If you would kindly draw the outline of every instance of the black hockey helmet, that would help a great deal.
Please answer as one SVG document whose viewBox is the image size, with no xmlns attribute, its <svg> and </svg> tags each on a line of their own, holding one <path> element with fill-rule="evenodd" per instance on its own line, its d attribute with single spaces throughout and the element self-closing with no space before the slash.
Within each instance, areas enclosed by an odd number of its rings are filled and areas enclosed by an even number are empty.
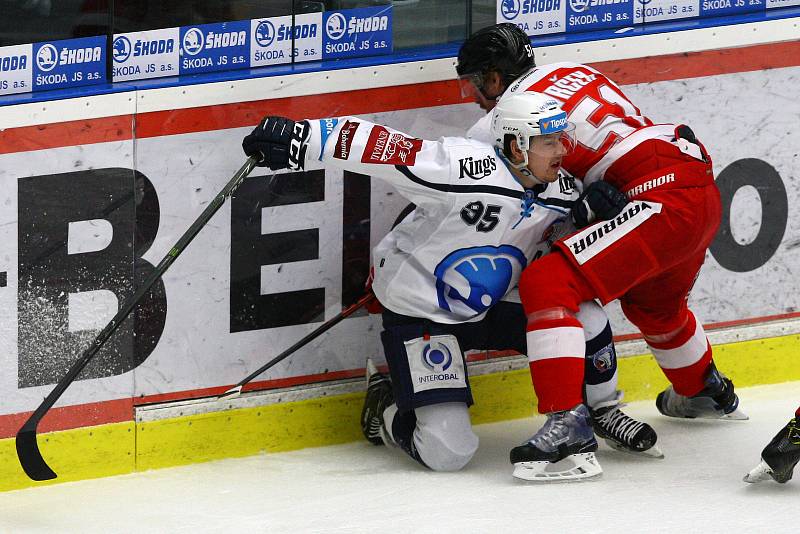
<svg viewBox="0 0 800 534">
<path fill-rule="evenodd" d="M 456 70 L 459 76 L 472 75 L 482 75 L 492 70 L 497 71 L 501 76 L 506 86 L 510 85 L 514 80 L 535 66 L 534 53 L 529 38 L 525 32 L 513 23 L 502 23 L 486 27 L 474 33 L 465 40 L 459 50 Z"/>
</svg>

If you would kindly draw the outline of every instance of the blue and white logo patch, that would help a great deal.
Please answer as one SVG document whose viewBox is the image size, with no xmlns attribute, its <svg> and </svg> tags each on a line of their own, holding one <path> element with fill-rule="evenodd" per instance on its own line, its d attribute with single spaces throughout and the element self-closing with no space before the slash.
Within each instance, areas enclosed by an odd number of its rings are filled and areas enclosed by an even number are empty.
<svg viewBox="0 0 800 534">
<path fill-rule="evenodd" d="M 482 246 L 458 250 L 450 254 L 439 263 L 434 272 L 439 307 L 464 318 L 470 318 L 482 314 L 501 299 L 517 282 L 520 274 L 527 264 L 527 260 L 522 250 L 510 245 Z"/>
<path fill-rule="evenodd" d="M 419 338 L 404 342 L 414 393 L 418 392 L 436 389 L 453 389 L 466 388 L 466 377 L 464 359 L 456 338 L 452 335 L 434 335 L 427 339 Z"/>
</svg>

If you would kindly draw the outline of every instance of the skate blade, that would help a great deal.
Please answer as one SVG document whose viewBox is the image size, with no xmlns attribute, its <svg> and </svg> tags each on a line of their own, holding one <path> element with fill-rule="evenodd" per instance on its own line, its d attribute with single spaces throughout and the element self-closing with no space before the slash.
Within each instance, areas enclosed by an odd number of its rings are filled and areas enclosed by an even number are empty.
<svg viewBox="0 0 800 534">
<path fill-rule="evenodd" d="M 373 361 L 371 358 L 367 358 L 366 363 L 366 378 L 368 379 L 375 374 L 379 372 Z"/>
<path fill-rule="evenodd" d="M 773 479 L 773 471 L 767 463 L 762 460 L 759 464 L 746 475 L 744 476 L 743 481 L 749 483 L 756 483 Z"/>
<path fill-rule="evenodd" d="M 658 445 L 654 445 L 648 449 L 643 451 L 638 451 L 627 448 L 609 439 L 605 439 L 606 444 L 613 449 L 636 456 L 658 459 L 664 459 L 664 454 Z"/>
<path fill-rule="evenodd" d="M 721 419 L 728 420 L 749 420 L 749 416 L 748 416 L 738 408 L 732 412 L 721 417 Z"/>
<path fill-rule="evenodd" d="M 513 476 L 519 479 L 538 482 L 552 482 L 578 480 L 597 476 L 602 474 L 602 469 L 593 452 L 571 455 L 557 462 L 552 463 L 545 461 L 517 462 L 514 466 Z"/>
</svg>

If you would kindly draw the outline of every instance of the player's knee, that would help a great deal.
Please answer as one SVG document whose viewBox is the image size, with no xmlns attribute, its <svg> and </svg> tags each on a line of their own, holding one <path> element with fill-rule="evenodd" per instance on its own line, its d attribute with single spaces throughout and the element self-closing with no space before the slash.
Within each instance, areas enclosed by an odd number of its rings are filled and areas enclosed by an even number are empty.
<svg viewBox="0 0 800 534">
<path fill-rule="evenodd" d="M 583 327 L 586 341 L 592 340 L 604 332 L 608 324 L 608 318 L 602 307 L 594 301 L 588 301 L 581 304 L 576 317 L 581 323 Z"/>
<path fill-rule="evenodd" d="M 462 469 L 471 459 L 478 448 L 479 440 L 472 429 L 467 405 L 463 403 L 443 403 L 421 407 L 415 410 L 417 417 L 417 426 L 415 434 L 415 444 L 422 461 L 431 469 L 435 471 L 456 471 Z"/>
</svg>

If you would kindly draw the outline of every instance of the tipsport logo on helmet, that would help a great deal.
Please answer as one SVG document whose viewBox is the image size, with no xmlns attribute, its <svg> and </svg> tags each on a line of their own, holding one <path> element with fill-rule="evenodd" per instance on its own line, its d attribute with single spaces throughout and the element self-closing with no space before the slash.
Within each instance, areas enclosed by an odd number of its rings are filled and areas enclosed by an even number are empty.
<svg viewBox="0 0 800 534">
<path fill-rule="evenodd" d="M 33 90 L 44 89 L 53 89 L 100 83 L 105 82 L 105 37 L 90 37 L 44 43 L 40 43 L 33 45 L 34 62 L 33 67 Z"/>
<path fill-rule="evenodd" d="M 497 3 L 496 22 L 512 22 L 516 24 L 528 35 L 538 35 L 564 32 L 566 28 L 566 0 L 502 0 Z"/>
<path fill-rule="evenodd" d="M 634 0 L 568 0 L 567 19 L 567 30 L 590 30 L 608 28 L 633 23 Z"/>
<path fill-rule="evenodd" d="M 562 112 L 552 117 L 540 119 L 539 122 L 539 128 L 542 134 L 548 134 L 562 131 L 567 128 L 568 122 L 566 113 Z"/>
<path fill-rule="evenodd" d="M 112 73 L 113 81 L 121 81 L 178 75 L 179 47 L 179 28 L 162 29 L 114 35 L 111 52 L 113 60 Z"/>
<path fill-rule="evenodd" d="M 292 61 L 293 56 L 296 62 L 318 60 L 322 58 L 322 12 L 295 15 L 294 24 L 292 18 L 288 16 L 275 17 L 267 19 L 259 19 L 251 21 L 251 41 L 250 66 L 260 66 L 288 63 Z"/>
<path fill-rule="evenodd" d="M 180 69 L 180 74 L 186 74 L 243 68 L 249 67 L 250 59 L 250 36 L 252 29 L 252 21 L 238 21 L 232 22 L 220 23 L 186 27 L 180 29 L 181 54 Z"/>
<path fill-rule="evenodd" d="M 436 288 L 439 307 L 463 319 L 475 317 L 485 312 L 499 301 L 517 282 L 522 271 L 527 266 L 527 259 L 521 250 L 511 245 L 481 246 L 457 250 L 445 257 L 435 268 Z"/>
<path fill-rule="evenodd" d="M 325 12 L 322 19 L 323 35 L 323 59 L 374 55 L 391 53 L 392 47 L 392 5 Z"/>
</svg>

